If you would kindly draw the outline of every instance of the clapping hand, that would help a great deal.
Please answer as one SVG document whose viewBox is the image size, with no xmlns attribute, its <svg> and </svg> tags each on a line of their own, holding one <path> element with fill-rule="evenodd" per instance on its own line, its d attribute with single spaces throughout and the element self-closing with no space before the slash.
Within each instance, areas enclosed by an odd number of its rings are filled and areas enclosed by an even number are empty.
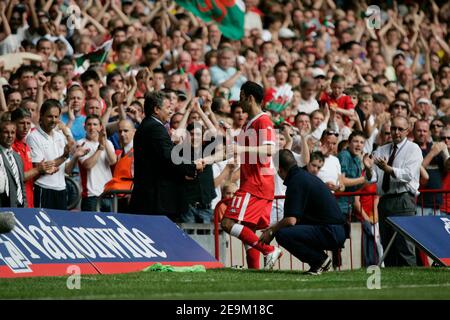
<svg viewBox="0 0 450 320">
<path fill-rule="evenodd" d="M 389 166 L 388 167 L 387 160 L 383 157 L 374 157 L 373 159 L 373 163 L 382 170 L 385 171 L 387 170 Z"/>
<path fill-rule="evenodd" d="M 73 156 L 78 158 L 81 157 L 85 156 L 90 150 L 89 148 L 85 147 L 85 142 L 84 142 L 80 145 L 79 143 L 76 147 L 73 153 Z"/>
<path fill-rule="evenodd" d="M 106 138 L 106 132 L 105 128 L 102 128 L 99 132 L 99 142 L 100 146 L 105 147 L 106 145 L 107 136 Z"/>
<path fill-rule="evenodd" d="M 51 161 L 40 161 L 42 162 L 38 163 L 37 168 L 40 174 L 42 175 L 46 174 L 51 175 L 55 173 L 59 170 L 59 168 L 55 166 L 55 162 L 53 160 Z"/>
</svg>

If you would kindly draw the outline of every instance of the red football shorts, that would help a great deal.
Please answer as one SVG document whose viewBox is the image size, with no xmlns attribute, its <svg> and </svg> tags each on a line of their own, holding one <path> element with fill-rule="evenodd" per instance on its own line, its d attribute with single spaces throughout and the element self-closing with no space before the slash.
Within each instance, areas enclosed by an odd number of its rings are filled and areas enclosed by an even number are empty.
<svg viewBox="0 0 450 320">
<path fill-rule="evenodd" d="M 232 219 L 240 222 L 244 225 L 249 225 L 256 226 L 257 229 L 261 229 L 268 228 L 270 223 L 270 217 L 272 205 L 272 200 L 263 199 L 252 195 L 244 191 L 238 190 L 232 199 L 231 204 L 227 208 L 224 217 Z"/>
</svg>

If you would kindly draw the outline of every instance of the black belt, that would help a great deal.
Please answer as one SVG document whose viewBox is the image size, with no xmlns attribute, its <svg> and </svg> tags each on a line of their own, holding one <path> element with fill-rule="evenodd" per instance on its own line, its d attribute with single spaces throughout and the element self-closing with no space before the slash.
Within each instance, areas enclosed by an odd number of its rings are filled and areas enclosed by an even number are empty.
<svg viewBox="0 0 450 320">
<path fill-rule="evenodd" d="M 380 197 L 391 198 L 393 198 L 402 196 L 406 194 L 411 195 L 409 196 L 414 197 L 416 196 L 412 193 L 408 191 L 408 192 L 397 193 L 391 194 L 385 194 Z"/>
</svg>

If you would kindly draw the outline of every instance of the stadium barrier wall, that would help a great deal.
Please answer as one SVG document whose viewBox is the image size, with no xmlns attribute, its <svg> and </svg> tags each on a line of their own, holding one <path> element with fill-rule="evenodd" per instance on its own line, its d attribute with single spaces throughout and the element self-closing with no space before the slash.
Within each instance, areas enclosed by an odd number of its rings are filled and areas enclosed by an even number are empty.
<svg viewBox="0 0 450 320">
<path fill-rule="evenodd" d="M 227 267 L 237 267 L 241 268 L 246 266 L 245 253 L 245 249 L 240 240 L 227 234 L 228 239 L 224 240 L 218 215 L 218 208 L 223 204 L 228 205 L 232 199 L 223 199 L 216 206 L 214 214 L 214 229 L 215 257 Z M 354 214 L 355 213 L 351 212 L 348 214 L 350 226 L 350 238 L 346 240 L 344 247 L 340 252 L 340 263 L 335 263 L 336 270 L 349 270 L 358 269 L 365 266 L 363 261 L 364 255 L 363 247 L 364 235 L 362 224 Z M 444 189 L 420 189 L 420 194 L 431 194 L 433 197 L 433 215 L 448 215 L 450 210 L 450 190 Z M 285 251 L 283 255 L 276 265 L 274 269 L 285 270 L 307 270 L 309 266 Z M 336 198 L 358 196 L 362 197 L 373 196 L 378 196 L 373 192 L 340 192 L 335 194 Z M 431 261 L 424 252 L 418 250 L 420 262 L 423 266 L 429 266 Z M 424 215 L 423 201 L 417 201 L 418 215 Z M 377 251 L 376 242 L 374 242 L 373 253 L 377 259 L 381 258 Z M 277 202 L 284 199 L 286 196 L 275 196 L 275 207 L 278 207 Z M 437 196 L 443 194 L 442 205 L 438 205 Z M 226 241 L 227 253 L 224 258 L 223 251 L 224 241 Z M 379 235 L 376 228 L 372 226 L 375 237 Z M 332 252 L 327 253 L 332 257 Z M 347 198 L 349 202 L 352 198 Z M 272 242 L 277 245 L 275 240 Z M 261 256 L 261 265 L 263 259 Z M 257 232 L 257 235 L 261 234 Z"/>
<path fill-rule="evenodd" d="M 9 211 L 15 213 L 16 225 L 11 232 L 0 234 L 0 277 L 62 276 L 70 274 L 70 268 L 77 266 L 81 274 L 101 274 L 137 272 L 153 264 L 158 263 L 178 266 L 203 265 L 207 268 L 216 268 L 224 266 L 193 240 L 174 223 L 165 216 L 134 214 L 79 212 L 45 209 L 13 208 L 1 208 L 2 211 Z"/>
</svg>

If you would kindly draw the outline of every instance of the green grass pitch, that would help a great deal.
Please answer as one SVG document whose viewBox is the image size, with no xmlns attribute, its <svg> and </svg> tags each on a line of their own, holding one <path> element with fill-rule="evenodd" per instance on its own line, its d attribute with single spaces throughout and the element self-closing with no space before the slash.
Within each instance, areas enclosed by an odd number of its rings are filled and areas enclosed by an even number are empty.
<svg viewBox="0 0 450 320">
<path fill-rule="evenodd" d="M 450 268 L 389 268 L 381 270 L 380 289 L 367 289 L 367 281 L 370 276 L 365 269 L 351 271 L 331 272 L 318 276 L 308 276 L 296 271 L 258 271 L 227 269 L 207 270 L 207 273 L 148 272 L 112 275 L 86 275 L 81 277 L 80 289 L 68 290 L 67 285 L 67 277 L 55 277 L 0 279 L 0 299 L 164 299 L 176 300 L 181 299 L 199 299 L 203 300 L 214 299 L 222 300 L 231 299 L 256 299 L 260 300 L 271 299 L 427 299 L 450 299 Z"/>
</svg>

